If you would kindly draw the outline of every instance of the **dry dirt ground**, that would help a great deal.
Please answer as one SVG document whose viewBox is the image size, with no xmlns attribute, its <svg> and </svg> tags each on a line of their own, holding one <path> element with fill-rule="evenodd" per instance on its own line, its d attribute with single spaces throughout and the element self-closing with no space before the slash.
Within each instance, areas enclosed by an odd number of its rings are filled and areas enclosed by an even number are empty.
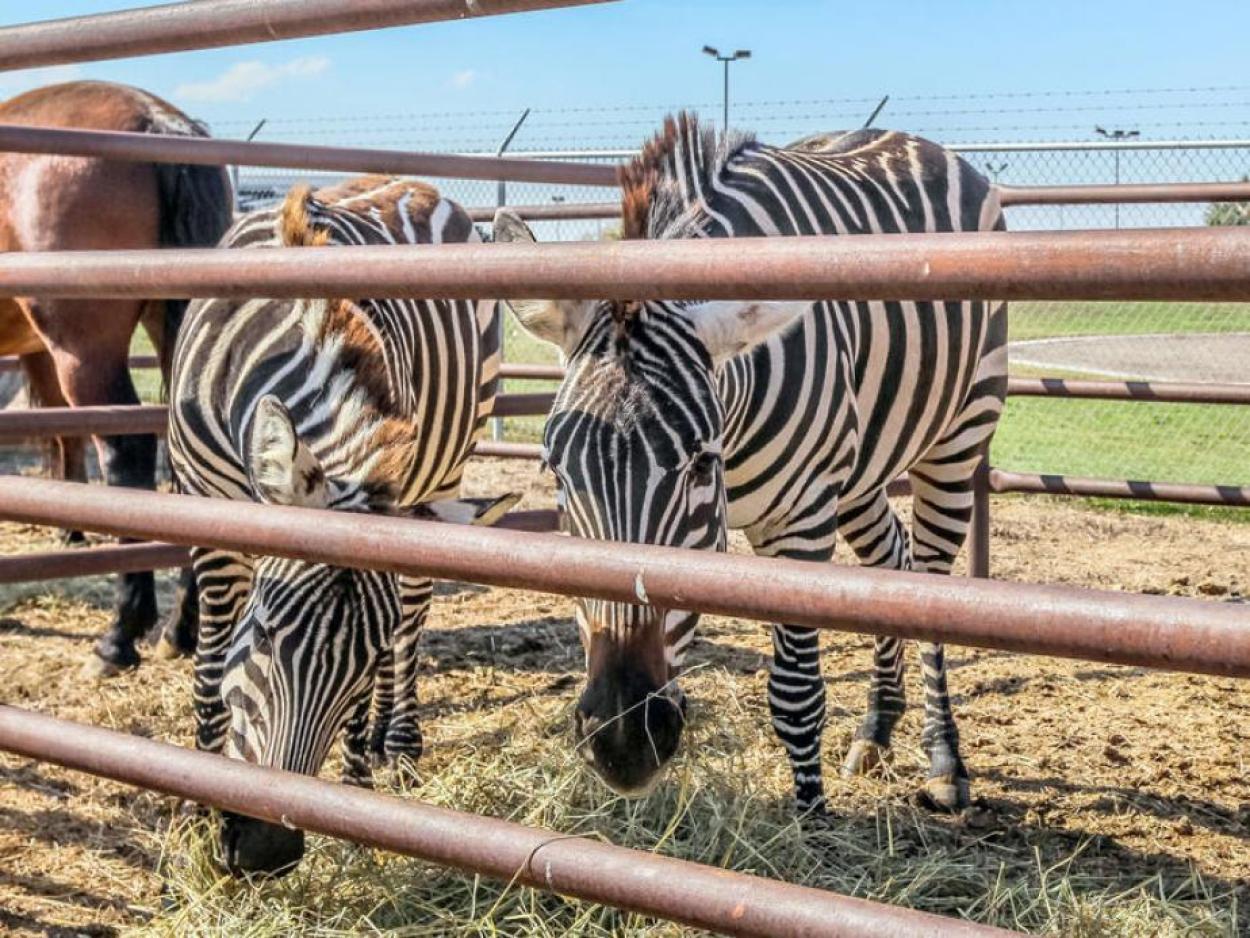
<svg viewBox="0 0 1250 938">
<path fill-rule="evenodd" d="M 915 708 L 900 726 L 895 764 L 886 778 L 843 781 L 834 771 L 864 705 L 870 640 L 830 634 L 824 661 L 831 706 L 826 758 L 834 819 L 901 863 L 929 851 L 952 851 L 1001 875 L 1008 890 L 1017 881 L 1061 878 L 1072 888 L 1141 902 L 1143 890 L 1187 913 L 1175 933 L 1232 934 L 1246 927 L 1250 885 L 1250 697 L 1237 681 L 953 648 L 951 682 L 978 809 L 958 821 L 924 818 L 909 798 L 923 774 Z M 168 843 L 161 835 L 177 807 L 168 799 L 13 757 L 0 756 L 0 931 L 16 935 L 105 935 L 137 927 L 162 930 L 162 882 L 156 871 Z M 422 688 L 429 772 L 507 740 L 541 715 L 560 714 L 548 734 L 562 735 L 582 662 L 568 599 L 448 583 L 440 588 L 426 639 Z M 1058 499 L 997 499 L 992 555 L 997 578 L 1193 596 L 1209 602 L 1243 602 L 1250 591 L 1250 524 L 1109 513 Z M 78 669 L 108 617 L 109 583 L 99 580 L 8 588 L 0 596 L 0 701 L 186 745 L 190 727 L 188 663 L 145 661 L 143 668 L 100 685 L 79 680 Z M 789 790 L 784 755 L 767 730 L 765 687 L 769 645 L 766 629 L 749 622 L 710 617 L 704 622 L 686 683 L 704 738 L 736 739 L 757 773 L 755 788 L 780 804 Z M 477 493 L 524 488 L 530 507 L 551 503 L 531 464 L 476 464 L 469 483 Z M 50 547 L 52 532 L 9 525 L 0 528 L 0 549 L 8 552 Z M 442 801 L 473 809 L 472 795 L 450 793 Z M 925 885 L 902 883 L 889 894 L 925 893 Z M 921 699 L 913 660 L 911 700 Z M 478 732 L 487 714 L 496 731 Z"/>
</svg>

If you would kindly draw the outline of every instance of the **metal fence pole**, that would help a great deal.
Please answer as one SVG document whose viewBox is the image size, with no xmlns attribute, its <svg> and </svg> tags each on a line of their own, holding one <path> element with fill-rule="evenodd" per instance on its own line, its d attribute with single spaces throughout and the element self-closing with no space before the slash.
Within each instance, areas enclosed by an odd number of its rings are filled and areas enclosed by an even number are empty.
<svg viewBox="0 0 1250 938">
<path fill-rule="evenodd" d="M 968 553 L 969 575 L 975 578 L 989 579 L 990 573 L 990 495 L 989 474 L 990 470 L 987 452 L 983 452 L 973 477 L 973 499 L 971 520 L 967 545 Z"/>
<path fill-rule="evenodd" d="M 496 157 L 502 157 L 513 141 L 531 112 L 531 108 L 526 108 L 515 123 L 496 151 Z M 501 363 L 505 357 L 506 331 L 506 311 L 501 304 L 497 304 L 498 320 L 498 353 Z M 494 417 L 491 422 L 491 433 L 493 441 L 500 442 L 504 437 L 504 425 L 502 417 Z M 502 208 L 507 202 L 507 181 L 502 179 L 498 181 L 496 209 Z"/>
</svg>

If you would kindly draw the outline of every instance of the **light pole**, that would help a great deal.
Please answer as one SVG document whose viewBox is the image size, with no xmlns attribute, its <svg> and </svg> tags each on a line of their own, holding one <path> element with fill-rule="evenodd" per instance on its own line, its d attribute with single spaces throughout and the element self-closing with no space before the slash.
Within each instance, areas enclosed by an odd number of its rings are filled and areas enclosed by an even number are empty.
<svg viewBox="0 0 1250 938">
<path fill-rule="evenodd" d="M 737 50 L 731 55 L 721 55 L 717 48 L 705 45 L 701 51 L 724 64 L 723 109 L 723 131 L 727 133 L 729 124 L 729 64 L 736 61 L 751 58 L 751 50 Z"/>
<path fill-rule="evenodd" d="M 1095 132 L 1101 136 L 1113 142 L 1119 142 L 1139 136 L 1140 130 L 1113 129 L 1109 131 L 1100 126 L 1095 126 Z M 1120 153 L 1119 148 L 1113 148 L 1114 170 L 1114 185 L 1120 185 Z M 1115 228 L 1119 229 L 1120 225 L 1119 210 L 1119 203 L 1116 203 L 1114 208 L 1115 222 Z"/>
</svg>

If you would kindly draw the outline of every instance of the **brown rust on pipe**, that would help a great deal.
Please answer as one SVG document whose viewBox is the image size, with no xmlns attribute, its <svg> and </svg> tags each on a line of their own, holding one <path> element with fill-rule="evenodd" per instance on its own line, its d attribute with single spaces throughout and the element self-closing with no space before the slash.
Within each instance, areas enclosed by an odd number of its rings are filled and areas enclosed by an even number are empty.
<svg viewBox="0 0 1250 938">
<path fill-rule="evenodd" d="M 1250 182 L 1239 182 L 1044 186 L 1030 187 L 996 186 L 1002 206 L 1064 204 L 1187 203 L 1250 201 Z"/>
<path fill-rule="evenodd" d="M 189 561 L 188 547 L 159 543 L 129 544 L 17 555 L 0 557 L 0 584 L 7 584 L 110 574 L 138 572 L 185 566 Z"/>
<path fill-rule="evenodd" d="M 0 29 L 0 70 L 7 70 L 272 41 L 345 32 L 378 29 L 521 12 L 577 6 L 607 0 L 349 0 L 199 0 L 30 23 Z"/>
<path fill-rule="evenodd" d="M 426 860 L 444 866 L 730 935 L 853 938 L 869 934 L 887 934 L 901 938 L 987 938 L 1015 933 L 658 855 L 394 797 L 55 718 L 8 706 L 0 706 L 0 749 L 176 797 Z"/>
<path fill-rule="evenodd" d="M 300 297 L 333 295 L 619 299 L 846 299 L 1163 300 L 1250 301 L 1250 236 L 1235 228 L 1050 232 L 982 232 L 547 244 L 467 244 L 269 249 L 265 251 L 181 250 L 9 254 L 0 268 L 0 295 L 67 297 Z"/>
<path fill-rule="evenodd" d="M 617 184 L 613 165 L 523 159 L 511 157 L 487 157 L 204 138 L 169 136 L 113 131 L 88 131 L 0 124 L 0 151 L 73 155 L 108 159 L 187 164 L 264 166 L 308 170 L 335 170 L 348 172 L 515 181 L 609 187 Z"/>
<path fill-rule="evenodd" d="M 813 627 L 1225 676 L 1250 676 L 1250 609 L 1212 602 L 893 572 L 486 529 L 154 493 L 11 476 L 0 478 L 0 518 L 262 554 L 269 553 L 317 562 L 625 602 L 644 594 L 656 606 Z"/>
<path fill-rule="evenodd" d="M 1100 497 L 1144 501 L 1215 506 L 1250 507 L 1250 486 L 1189 484 L 1128 480 L 1109 480 L 1050 474 L 1021 473 L 995 469 L 990 472 L 990 487 L 994 493 L 1017 493 L 1085 497 Z"/>
<path fill-rule="evenodd" d="M 1028 378 L 1011 377 L 1008 381 L 1008 396 L 1019 396 L 1098 400 L 1135 401 L 1167 403 L 1221 404 L 1250 404 L 1250 384 L 1135 381 L 1078 380 L 1050 377 Z"/>
</svg>

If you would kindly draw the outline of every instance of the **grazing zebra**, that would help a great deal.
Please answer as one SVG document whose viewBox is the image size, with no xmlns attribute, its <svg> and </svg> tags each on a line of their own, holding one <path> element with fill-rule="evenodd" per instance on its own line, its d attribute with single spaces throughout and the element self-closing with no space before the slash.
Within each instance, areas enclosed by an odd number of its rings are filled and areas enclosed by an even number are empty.
<svg viewBox="0 0 1250 938">
<path fill-rule="evenodd" d="M 727 527 L 744 530 L 757 555 L 830 561 L 839 530 L 865 565 L 947 574 L 964 539 L 971 512 L 973 471 L 994 430 L 1005 393 L 1006 306 L 975 302 L 561 302 L 521 300 L 511 304 L 528 330 L 562 348 L 568 370 L 545 431 L 545 459 L 557 478 L 560 504 L 574 533 L 593 538 L 724 550 Z M 951 152 L 915 136 L 872 130 L 812 138 L 783 149 L 761 145 L 747 135 L 718 139 L 681 114 L 623 170 L 623 237 L 659 239 L 1001 229 L 1003 225 L 995 193 L 982 176 Z M 686 612 L 582 599 L 576 613 L 588 657 L 588 680 L 574 716 L 581 754 L 612 787 L 627 794 L 647 790 L 676 750 L 686 705 L 675 683 L 698 618 Z M 768 694 L 773 724 L 790 757 L 800 810 L 823 808 L 821 739 L 826 710 L 816 630 L 777 624 Z M 960 757 L 941 645 L 921 646 L 925 694 L 924 744 L 931 766 L 922 795 L 936 808 L 954 811 L 968 804 L 968 775 Z M 903 649 L 899 639 L 877 638 L 867 713 L 844 765 L 847 775 L 867 771 L 880 760 L 903 708 Z M 914 493 L 911 538 L 886 500 L 886 485 L 907 470 Z M 518 217 L 501 211 L 494 232 L 498 241 L 534 240 Z M 743 241 L 743 263 L 750 264 L 750 241 Z"/>
<path fill-rule="evenodd" d="M 454 500 L 474 437 L 493 406 L 499 355 L 492 304 L 463 301 L 215 299 L 194 303 L 176 347 L 171 393 L 170 451 L 178 484 L 186 494 L 375 514 L 428 516 L 490 524 L 517 499 Z M 201 606 L 194 689 L 198 748 L 259 764 L 309 774 L 319 771 L 337 734 L 344 729 L 345 780 L 368 785 L 372 761 L 419 757 L 422 745 L 416 712 L 416 641 L 432 595 L 429 580 L 198 548 L 192 553 Z M 465 212 L 424 184 L 367 176 L 312 194 L 306 186 L 293 190 L 281 208 L 246 215 L 225 236 L 226 248 L 250 250 L 276 246 L 462 242 L 480 239 Z M 303 832 L 227 814 L 222 827 L 223 854 L 231 871 L 277 873 L 292 868 L 303 854 Z"/>
</svg>

